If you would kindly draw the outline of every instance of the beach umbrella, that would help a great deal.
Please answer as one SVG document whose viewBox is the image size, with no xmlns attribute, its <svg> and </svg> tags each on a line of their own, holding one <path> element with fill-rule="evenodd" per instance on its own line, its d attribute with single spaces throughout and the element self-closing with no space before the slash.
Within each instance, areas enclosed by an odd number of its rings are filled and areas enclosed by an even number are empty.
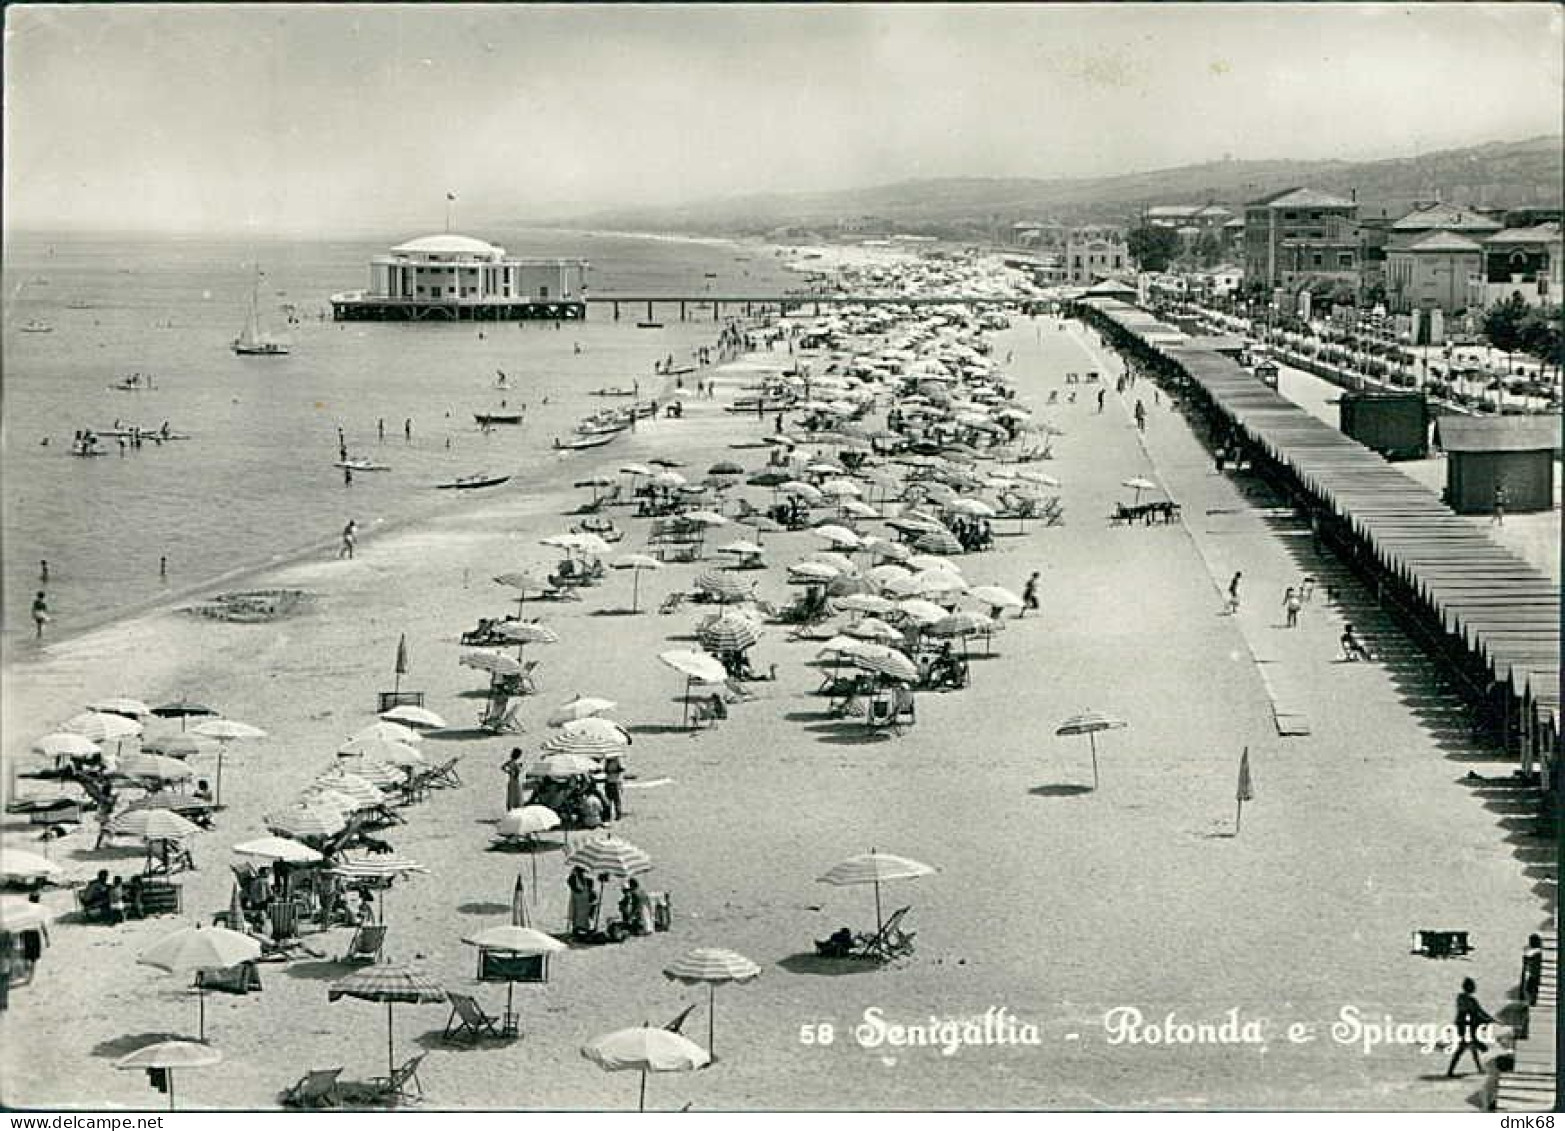
<svg viewBox="0 0 1565 1131">
<path fill-rule="evenodd" d="M 399 635 L 399 639 L 394 660 L 394 698 L 400 694 L 400 679 L 409 672 L 409 659 L 405 633 Z"/>
<path fill-rule="evenodd" d="M 115 771 L 116 775 L 123 778 L 162 782 L 171 782 L 184 780 L 193 776 L 193 771 L 187 764 L 174 758 L 144 753 L 136 753 L 121 760 Z"/>
<path fill-rule="evenodd" d="M 500 574 L 493 579 L 496 583 L 518 591 L 518 617 L 524 605 L 527 593 L 533 591 L 544 593 L 551 591 L 554 587 L 547 579 L 539 578 L 535 574 L 524 571 L 516 571 Z"/>
<path fill-rule="evenodd" d="M 569 753 L 553 753 L 529 765 L 524 773 L 527 778 L 541 778 L 562 779 L 593 774 L 598 768 L 597 763 L 590 757 Z"/>
<path fill-rule="evenodd" d="M 386 962 L 366 967 L 332 984 L 328 989 L 328 1000 L 333 1003 L 344 997 L 387 1004 L 387 1038 L 388 1076 L 396 1074 L 393 1009 L 395 1003 L 420 1004 L 445 1003 L 447 998 L 445 989 L 433 979 L 403 964 Z"/>
<path fill-rule="evenodd" d="M 232 720 L 220 718 L 206 719 L 190 728 L 192 733 L 217 740 L 219 744 L 214 799 L 220 804 L 221 798 L 222 772 L 224 755 L 228 742 L 238 740 L 247 740 L 266 737 L 266 732 L 260 728 Z"/>
<path fill-rule="evenodd" d="M 1023 604 L 1021 598 L 1011 591 L 1003 587 L 997 586 L 980 586 L 971 590 L 967 595 L 978 600 L 988 607 L 997 611 L 1007 608 L 1021 608 Z"/>
<path fill-rule="evenodd" d="M 858 548 L 862 542 L 859 535 L 843 526 L 832 524 L 827 524 L 813 529 L 811 533 L 818 537 L 822 538 L 834 546 L 852 548 Z"/>
<path fill-rule="evenodd" d="M 1128 725 L 1125 721 L 1101 712 L 1087 712 L 1065 719 L 1056 729 L 1056 735 L 1063 736 L 1087 734 L 1091 748 L 1094 774 L 1094 790 L 1098 787 L 1099 778 L 1096 751 L 1096 734 L 1111 729 L 1122 729 Z"/>
<path fill-rule="evenodd" d="M 836 571 L 838 576 L 852 576 L 858 574 L 858 569 L 846 555 L 835 550 L 822 550 L 813 552 L 809 559 L 829 566 Z"/>
<path fill-rule="evenodd" d="M 961 566 L 945 557 L 928 554 L 914 554 L 909 558 L 907 563 L 910 568 L 921 571 L 942 571 L 956 577 L 961 577 Z"/>
<path fill-rule="evenodd" d="M 517 644 L 517 660 L 521 660 L 525 647 L 529 643 L 550 644 L 559 642 L 559 636 L 553 629 L 538 623 L 522 621 L 509 621 L 494 628 L 494 634 Z"/>
<path fill-rule="evenodd" d="M 864 493 L 860 485 L 850 479 L 839 477 L 834 477 L 825 480 L 821 483 L 819 489 L 823 495 L 830 498 L 845 499 L 856 499 Z"/>
<path fill-rule="evenodd" d="M 708 467 L 708 474 L 715 475 L 744 475 L 746 468 L 733 461 L 720 461 Z"/>
<path fill-rule="evenodd" d="M 116 1070 L 137 1070 L 158 1071 L 163 1073 L 163 1087 L 167 1091 L 169 1110 L 175 1110 L 174 1070 L 213 1066 L 222 1061 L 223 1055 L 219 1049 L 203 1042 L 172 1040 L 145 1045 L 115 1061 Z"/>
<path fill-rule="evenodd" d="M 875 508 L 857 498 L 846 498 L 839 503 L 840 512 L 844 515 L 859 519 L 873 519 L 879 516 Z M 895 545 L 872 536 L 861 537 L 860 549 L 872 549 L 872 543 L 883 543 L 887 545 Z"/>
<path fill-rule="evenodd" d="M 845 630 L 848 635 L 862 640 L 902 642 L 903 634 L 882 620 L 875 617 L 865 617 Z"/>
<path fill-rule="evenodd" d="M 559 706 L 547 718 L 547 724 L 551 726 L 560 726 L 574 720 L 595 717 L 616 709 L 617 704 L 613 701 L 602 698 L 577 696 L 571 700 Z"/>
<path fill-rule="evenodd" d="M 0 932 L 17 933 L 30 930 L 46 931 L 48 919 L 46 910 L 42 905 L 18 896 L 0 896 Z"/>
<path fill-rule="evenodd" d="M 101 713 L 117 714 L 136 720 L 152 714 L 152 709 L 141 700 L 127 697 L 112 697 L 87 704 L 88 710 Z"/>
<path fill-rule="evenodd" d="M 895 603 L 877 594 L 869 593 L 855 593 L 843 597 L 836 602 L 838 608 L 880 616 L 894 611 L 898 608 Z"/>
<path fill-rule="evenodd" d="M 318 788 L 338 793 L 348 798 L 355 808 L 371 808 L 384 805 L 386 800 L 385 794 L 376 786 L 362 777 L 335 768 L 318 777 L 311 788 Z"/>
<path fill-rule="evenodd" d="M 764 553 L 764 547 L 757 543 L 741 539 L 717 548 L 717 553 L 730 554 L 742 556 L 757 556 Z"/>
<path fill-rule="evenodd" d="M 323 860 L 322 855 L 314 849 L 298 841 L 278 836 L 266 836 L 234 845 L 231 850 L 237 854 L 272 860 L 280 860 L 292 864 L 313 864 Z"/>
<path fill-rule="evenodd" d="M 877 934 L 883 925 L 880 892 L 880 883 L 917 878 L 935 873 L 937 869 L 929 865 L 907 858 L 889 854 L 882 854 L 873 849 L 867 854 L 857 855 L 839 862 L 818 878 L 818 882 L 841 886 L 872 884 L 874 888 Z"/>
<path fill-rule="evenodd" d="M 336 751 L 339 758 L 358 758 L 399 768 L 426 765 L 426 758 L 415 749 L 404 743 L 380 739 L 354 739 L 344 744 Z"/>
<path fill-rule="evenodd" d="M 285 809 L 276 811 L 263 817 L 263 823 L 268 830 L 276 835 L 298 840 L 321 839 L 331 837 L 347 826 L 343 816 L 338 810 L 302 804 L 296 804 Z"/>
<path fill-rule="evenodd" d="M 144 740 L 141 748 L 143 753 L 156 754 L 181 760 L 188 760 L 217 753 L 219 749 L 218 741 L 189 732 L 180 732 L 169 736 Z"/>
<path fill-rule="evenodd" d="M 386 889 L 394 880 L 416 874 L 428 874 L 429 869 L 418 862 L 392 855 L 344 859 L 330 868 L 331 873 L 343 878 L 350 886 L 369 884 Z M 385 922 L 387 917 L 386 898 L 383 894 L 381 902 L 381 922 Z"/>
<path fill-rule="evenodd" d="M 606 1071 L 637 1071 L 641 1073 L 638 1111 L 645 1111 L 646 1083 L 648 1073 L 689 1071 L 703 1067 L 711 1062 L 709 1054 L 680 1034 L 659 1028 L 642 1027 L 622 1030 L 598 1037 L 581 1049 L 582 1055 Z"/>
<path fill-rule="evenodd" d="M 220 714 L 217 710 L 209 706 L 183 698 L 151 708 L 151 714 L 161 718 L 180 718 L 182 731 L 187 719 L 193 717 L 214 716 Z"/>
<path fill-rule="evenodd" d="M 1016 478 L 1027 480 L 1039 485 L 1056 488 L 1060 486 L 1059 479 L 1045 472 L 1028 468 L 1016 470 Z"/>
<path fill-rule="evenodd" d="M 788 473 L 774 469 L 762 471 L 745 479 L 748 485 L 766 488 L 776 488 L 789 481 L 791 477 Z"/>
<path fill-rule="evenodd" d="M 812 485 L 799 480 L 791 480 L 780 485 L 777 489 L 779 494 L 786 496 L 799 498 L 810 504 L 817 504 L 823 501 L 824 497 L 820 491 Z"/>
<path fill-rule="evenodd" d="M 259 959 L 261 951 L 260 941 L 247 934 L 221 927 L 202 927 L 198 925 L 176 930 L 165 936 L 137 958 L 138 964 L 151 966 L 169 973 L 177 973 L 208 969 L 221 969 Z M 204 988 L 198 980 L 199 1037 L 204 1042 Z"/>
<path fill-rule="evenodd" d="M 950 508 L 954 513 L 975 517 L 992 518 L 996 513 L 995 508 L 980 500 L 969 498 L 962 498 L 952 503 Z"/>
<path fill-rule="evenodd" d="M 621 726 L 611 720 L 593 717 L 577 720 L 563 724 L 559 730 L 541 745 L 552 753 L 563 753 L 595 758 L 602 758 L 631 744 L 631 737 Z"/>
<path fill-rule="evenodd" d="M 423 741 L 423 735 L 416 730 L 395 722 L 380 721 L 369 725 L 356 732 L 350 737 L 350 741 L 376 739 L 411 745 L 415 745 Z"/>
<path fill-rule="evenodd" d="M 404 769 L 367 754 L 358 754 L 346 756 L 340 756 L 334 765 L 337 771 L 359 777 L 379 788 L 385 789 L 399 786 L 407 780 L 407 774 Z"/>
<path fill-rule="evenodd" d="M 83 735 L 73 732 L 53 732 L 40 738 L 33 743 L 31 749 L 35 752 L 53 758 L 66 758 L 89 757 L 101 755 L 101 747 Z"/>
<path fill-rule="evenodd" d="M 74 716 L 62 725 L 62 730 L 78 734 L 94 742 L 118 741 L 141 734 L 144 728 L 139 722 L 121 715 L 106 712 L 88 711 Z"/>
<path fill-rule="evenodd" d="M 61 866 L 35 853 L 0 843 L 0 879 L 26 882 L 52 878 L 61 874 L 63 870 Z"/>
<path fill-rule="evenodd" d="M 876 585 L 865 578 L 855 575 L 842 575 L 826 583 L 826 592 L 828 596 L 837 597 L 872 594 L 876 591 Z"/>
<path fill-rule="evenodd" d="M 919 670 L 916 664 L 901 651 L 883 644 L 865 641 L 862 646 L 849 654 L 854 665 L 897 682 L 914 683 L 919 679 Z"/>
<path fill-rule="evenodd" d="M 703 510 L 697 510 L 684 515 L 685 520 L 704 526 L 718 526 L 727 525 L 730 520 L 724 516 L 713 511 Z"/>
<path fill-rule="evenodd" d="M 883 586 L 894 579 L 911 577 L 914 571 L 904 565 L 894 562 L 889 562 L 869 568 L 865 573 L 865 577 L 876 585 Z"/>
<path fill-rule="evenodd" d="M 791 580 L 801 583 L 814 583 L 827 582 L 839 576 L 843 572 L 836 567 L 820 561 L 801 561 L 786 568 Z"/>
<path fill-rule="evenodd" d="M 753 583 L 740 577 L 731 571 L 719 570 L 709 570 L 697 576 L 695 580 L 696 587 L 713 596 L 721 603 L 751 599 L 753 595 Z"/>
<path fill-rule="evenodd" d="M 726 683 L 727 671 L 718 659 L 705 652 L 688 650 L 672 650 L 658 654 L 658 660 L 686 677 L 682 725 L 688 725 L 689 697 L 692 683 L 699 682 L 714 684 Z"/>
<path fill-rule="evenodd" d="M 618 468 L 621 473 L 635 477 L 649 477 L 657 474 L 652 468 L 640 463 L 631 463 Z"/>
<path fill-rule="evenodd" d="M 606 836 L 582 842 L 566 858 L 566 863 L 573 867 L 581 867 L 592 875 L 611 875 L 623 878 L 630 878 L 650 871 L 653 867 L 652 859 L 644 850 L 615 836 Z"/>
<path fill-rule="evenodd" d="M 463 943 L 477 947 L 482 951 L 494 951 L 522 957 L 551 955 L 568 950 L 568 946 L 547 934 L 522 923 L 490 927 L 462 938 Z M 514 979 L 507 977 L 507 1030 L 514 1015 L 513 1003 Z M 515 896 L 520 902 L 513 903 L 525 918 L 525 897 L 518 878 Z"/>
<path fill-rule="evenodd" d="M 513 658 L 499 653 L 480 651 L 472 651 L 461 654 L 459 664 L 488 672 L 493 675 L 510 676 L 520 674 L 523 669 L 521 664 Z"/>
<path fill-rule="evenodd" d="M 127 809 L 110 820 L 109 829 L 115 835 L 132 836 L 145 840 L 181 840 L 200 831 L 199 827 L 170 809 L 164 808 Z"/>
<path fill-rule="evenodd" d="M 142 810 L 168 810 L 183 816 L 188 814 L 205 815 L 211 812 L 215 807 L 213 802 L 193 796 L 164 790 L 149 794 L 137 799 L 126 806 L 122 811 L 126 813 Z"/>
<path fill-rule="evenodd" d="M 935 554 L 958 554 L 963 552 L 963 546 L 952 533 L 946 530 L 928 531 L 917 536 L 913 544 L 917 550 Z"/>
<path fill-rule="evenodd" d="M 1122 485 L 1135 490 L 1135 504 L 1139 504 L 1139 497 L 1142 492 L 1156 490 L 1157 484 L 1145 478 L 1138 477 L 1125 480 Z"/>
<path fill-rule="evenodd" d="M 528 837 L 559 827 L 561 822 L 554 810 L 542 805 L 530 805 L 508 811 L 496 825 L 497 835 L 509 837 Z"/>
<path fill-rule="evenodd" d="M 379 717 L 384 720 L 408 726 L 438 729 L 447 727 L 448 723 L 438 714 L 421 706 L 405 704 L 381 713 Z"/>
<path fill-rule="evenodd" d="M 940 620 L 928 626 L 926 630 L 930 635 L 938 637 L 963 637 L 992 631 L 995 623 L 984 615 L 973 611 L 963 610 L 945 616 Z"/>
<path fill-rule="evenodd" d="M 641 572 L 651 570 L 660 570 L 663 564 L 656 558 L 643 554 L 628 554 L 622 556 L 613 563 L 613 568 L 633 570 L 633 598 L 632 613 L 639 612 L 639 577 Z"/>
<path fill-rule="evenodd" d="M 709 1033 L 708 1050 L 715 1061 L 715 992 L 718 985 L 728 983 L 741 984 L 755 979 L 761 972 L 760 967 L 746 957 L 731 950 L 716 948 L 697 948 L 688 952 L 662 971 L 667 978 L 686 984 L 707 984 L 709 988 Z"/>
<path fill-rule="evenodd" d="M 753 621 L 735 613 L 727 612 L 698 629 L 698 636 L 702 644 L 711 652 L 720 653 L 742 651 L 754 645 L 760 639 L 760 633 Z"/>
</svg>

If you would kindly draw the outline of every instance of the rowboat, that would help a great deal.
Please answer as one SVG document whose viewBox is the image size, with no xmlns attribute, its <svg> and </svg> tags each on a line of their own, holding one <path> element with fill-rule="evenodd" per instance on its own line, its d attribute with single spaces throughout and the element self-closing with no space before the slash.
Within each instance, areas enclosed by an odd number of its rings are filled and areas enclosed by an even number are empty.
<svg viewBox="0 0 1565 1131">
<path fill-rule="evenodd" d="M 608 387 L 591 390 L 589 395 L 604 397 L 632 397 L 636 395 L 635 389 L 627 389 L 623 387 Z"/>
<path fill-rule="evenodd" d="M 640 329 L 659 329 L 663 328 L 663 323 L 652 321 L 638 321 L 635 326 Z"/>
<path fill-rule="evenodd" d="M 508 481 L 512 477 L 508 475 L 490 475 L 486 473 L 478 473 L 473 475 L 461 477 L 451 482 L 436 484 L 437 489 L 453 489 L 458 490 L 482 488 L 502 484 Z"/>
<path fill-rule="evenodd" d="M 368 460 L 357 460 L 351 459 L 344 461 L 336 461 L 333 466 L 342 469 L 357 472 L 386 472 L 391 470 L 389 465 L 374 463 Z"/>
<path fill-rule="evenodd" d="M 558 449 L 580 450 L 599 447 L 608 444 L 619 434 L 619 430 L 609 432 L 579 436 L 567 441 L 562 441 L 557 437 L 554 442 L 554 447 Z"/>
<path fill-rule="evenodd" d="M 506 412 L 502 413 L 474 413 L 475 421 L 480 425 L 518 425 L 522 423 L 524 414 L 520 412 Z"/>
</svg>

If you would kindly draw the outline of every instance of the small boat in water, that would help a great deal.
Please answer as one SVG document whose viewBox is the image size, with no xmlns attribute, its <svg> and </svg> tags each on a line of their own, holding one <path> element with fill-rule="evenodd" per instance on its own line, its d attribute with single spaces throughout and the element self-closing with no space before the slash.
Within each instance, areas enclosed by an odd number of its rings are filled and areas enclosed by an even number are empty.
<svg viewBox="0 0 1565 1131">
<path fill-rule="evenodd" d="M 605 387 L 589 391 L 589 395 L 603 397 L 632 397 L 636 395 L 636 390 L 617 386 L 615 387 Z"/>
<path fill-rule="evenodd" d="M 554 440 L 554 448 L 564 450 L 580 450 L 600 447 L 612 442 L 621 430 L 617 430 L 589 435 L 582 435 L 562 442 L 558 437 Z"/>
<path fill-rule="evenodd" d="M 43 321 L 34 319 L 27 322 L 20 328 L 22 332 L 31 333 L 46 333 L 53 332 L 53 326 Z"/>
<path fill-rule="evenodd" d="M 345 470 L 356 472 L 387 472 L 391 470 L 389 465 L 375 463 L 366 459 L 337 460 L 333 466 Z"/>
<path fill-rule="evenodd" d="M 499 412 L 497 413 L 474 413 L 475 421 L 480 425 L 519 425 L 523 422 L 524 412 Z"/>
<path fill-rule="evenodd" d="M 289 352 L 288 347 L 264 334 L 260 326 L 258 298 L 261 273 L 257 266 L 255 285 L 253 289 L 247 320 L 239 335 L 233 342 L 231 347 L 236 355 L 247 356 L 272 356 L 285 355 Z"/>
<path fill-rule="evenodd" d="M 659 329 L 663 328 L 663 323 L 654 321 L 649 321 L 643 320 L 636 323 L 637 329 Z"/>
<path fill-rule="evenodd" d="M 483 488 L 502 484 L 510 480 L 511 475 L 491 475 L 487 473 L 477 473 L 472 475 L 461 477 L 449 482 L 437 484 L 437 489 L 448 489 L 461 490 Z"/>
<path fill-rule="evenodd" d="M 668 375 L 682 376 L 696 371 L 696 367 L 692 365 L 667 368 L 663 372 Z"/>
</svg>

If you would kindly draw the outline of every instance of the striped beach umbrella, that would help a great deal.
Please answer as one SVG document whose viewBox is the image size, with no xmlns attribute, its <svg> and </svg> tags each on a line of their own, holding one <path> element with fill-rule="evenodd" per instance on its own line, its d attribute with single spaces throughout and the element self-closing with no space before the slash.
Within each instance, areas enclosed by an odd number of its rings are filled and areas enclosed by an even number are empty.
<svg viewBox="0 0 1565 1131">
<path fill-rule="evenodd" d="M 880 616 L 895 611 L 897 607 L 896 603 L 877 594 L 869 593 L 859 593 L 845 596 L 836 602 L 838 608 Z"/>
<path fill-rule="evenodd" d="M 946 617 L 947 611 L 940 606 L 924 598 L 914 597 L 899 601 L 896 606 L 902 615 L 919 624 L 924 625 L 934 624 Z"/>
<path fill-rule="evenodd" d="M 718 948 L 695 948 L 684 955 L 662 971 L 667 978 L 686 984 L 707 984 L 709 988 L 709 1033 L 708 1050 L 715 1060 L 715 992 L 718 985 L 728 983 L 740 984 L 751 981 L 761 974 L 760 966 L 735 951 Z"/>
<path fill-rule="evenodd" d="M 1098 766 L 1096 754 L 1096 734 L 1111 729 L 1123 729 L 1128 725 L 1125 721 L 1103 712 L 1089 711 L 1070 717 L 1059 724 L 1055 732 L 1057 736 L 1072 736 L 1084 734 L 1088 736 L 1091 749 L 1094 774 L 1094 790 L 1099 786 Z"/>
<path fill-rule="evenodd" d="M 145 840 L 181 840 L 200 831 L 198 826 L 170 809 L 157 809 L 145 808 L 126 810 L 112 819 L 108 828 L 116 835 L 133 836 Z"/>
<path fill-rule="evenodd" d="M 754 645 L 760 638 L 760 632 L 753 621 L 736 613 L 728 612 L 718 617 L 698 630 L 698 636 L 703 646 L 715 653 L 734 652 L 741 651 Z"/>
<path fill-rule="evenodd" d="M 403 964 L 393 963 L 378 963 L 360 970 L 328 987 L 328 1001 L 335 1002 L 344 997 L 387 1004 L 387 1040 L 388 1074 L 395 1075 L 393 1007 L 395 1003 L 418 1004 L 446 1003 L 447 997 L 445 989 L 433 979 Z"/>
<path fill-rule="evenodd" d="M 481 651 L 470 651 L 462 654 L 458 661 L 461 665 L 488 672 L 494 675 L 511 676 L 520 674 L 523 669 L 521 664 L 512 657 L 495 652 Z"/>
<path fill-rule="evenodd" d="M 121 813 L 127 813 L 142 810 L 168 810 L 183 816 L 188 814 L 203 815 L 210 813 L 215 807 L 213 802 L 192 795 L 163 790 L 139 798 L 125 806 Z"/>
<path fill-rule="evenodd" d="M 931 530 L 918 535 L 913 544 L 916 549 L 927 553 L 940 554 L 959 554 L 963 552 L 963 546 L 949 530 Z"/>
<path fill-rule="evenodd" d="M 905 857 L 880 853 L 873 848 L 869 853 L 851 857 L 839 862 L 818 878 L 818 882 L 839 886 L 873 884 L 875 892 L 877 934 L 883 925 L 879 887 L 881 883 L 922 877 L 933 874 L 938 870 L 934 867 Z"/>
<path fill-rule="evenodd" d="M 719 570 L 709 570 L 697 576 L 695 583 L 696 587 L 713 596 L 721 603 L 725 603 L 751 599 L 753 595 L 753 583 L 731 571 Z"/>
<path fill-rule="evenodd" d="M 652 858 L 643 849 L 612 835 L 581 843 L 565 860 L 568 865 L 581 868 L 594 875 L 611 875 L 623 878 L 629 878 L 653 870 Z"/>
<path fill-rule="evenodd" d="M 838 576 L 855 576 L 859 572 L 857 566 L 845 555 L 834 550 L 820 550 L 809 555 L 809 560 L 827 565 L 836 570 Z"/>
<path fill-rule="evenodd" d="M 419 751 L 404 743 L 378 739 L 350 740 L 337 750 L 340 758 L 356 757 L 398 768 L 423 766 L 428 763 Z"/>
<path fill-rule="evenodd" d="M 529 765 L 524 773 L 527 778 L 538 778 L 561 779 L 593 774 L 598 768 L 597 763 L 590 757 L 569 753 L 553 753 Z"/>
<path fill-rule="evenodd" d="M 816 583 L 829 581 L 841 575 L 842 571 L 833 565 L 815 560 L 807 560 L 792 564 L 787 569 L 790 580 L 802 583 Z"/>
<path fill-rule="evenodd" d="M 863 646 L 850 654 L 851 661 L 859 667 L 897 682 L 913 683 L 917 681 L 919 674 L 918 666 L 901 651 L 882 644 L 866 641 Z"/>
<path fill-rule="evenodd" d="M 335 809 L 299 804 L 263 816 L 264 826 L 274 834 L 292 839 L 304 841 L 327 838 L 341 831 L 347 825 L 342 814 Z"/>
<path fill-rule="evenodd" d="M 523 621 L 510 621 L 493 628 L 494 635 L 522 645 L 530 643 L 545 643 L 550 644 L 559 642 L 559 636 L 554 630 L 542 624 Z"/>
<path fill-rule="evenodd" d="M 874 617 L 865 617 L 845 630 L 847 635 L 864 640 L 888 642 L 900 642 L 903 638 L 903 634 L 881 619 Z"/>
<path fill-rule="evenodd" d="M 360 754 L 339 758 L 335 765 L 335 770 L 361 778 L 378 788 L 396 787 L 407 779 L 407 774 L 396 766 L 365 754 Z"/>
<path fill-rule="evenodd" d="M 925 631 L 932 636 L 957 638 L 989 632 L 994 629 L 994 622 L 982 613 L 964 610 L 943 617 L 927 627 Z"/>
<path fill-rule="evenodd" d="M 631 744 L 631 737 L 622 727 L 610 720 L 599 718 L 586 718 L 567 723 L 542 744 L 544 749 L 554 753 L 570 754 L 590 758 L 603 758 Z"/>
<path fill-rule="evenodd" d="M 357 775 L 345 772 L 339 769 L 334 769 L 319 776 L 313 784 L 312 788 L 318 788 L 338 793 L 348 798 L 355 808 L 373 808 L 384 804 L 386 799 L 385 794 L 371 782 Z"/>
</svg>

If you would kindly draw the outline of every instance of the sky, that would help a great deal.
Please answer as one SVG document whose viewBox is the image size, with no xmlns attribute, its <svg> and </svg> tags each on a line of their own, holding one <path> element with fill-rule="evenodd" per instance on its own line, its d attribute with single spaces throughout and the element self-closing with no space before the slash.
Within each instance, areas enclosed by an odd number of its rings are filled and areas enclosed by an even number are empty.
<svg viewBox="0 0 1565 1131">
<path fill-rule="evenodd" d="M 296 232 L 439 226 L 450 193 L 456 228 L 630 204 L 684 203 L 756 192 L 829 190 L 944 176 L 1077 177 L 1147 170 L 1224 158 L 1381 158 L 1562 132 L 1562 15 L 1556 4 L 803 5 L 13 5 L 5 8 L 4 201 L 7 227 L 238 232 Z"/>
</svg>

